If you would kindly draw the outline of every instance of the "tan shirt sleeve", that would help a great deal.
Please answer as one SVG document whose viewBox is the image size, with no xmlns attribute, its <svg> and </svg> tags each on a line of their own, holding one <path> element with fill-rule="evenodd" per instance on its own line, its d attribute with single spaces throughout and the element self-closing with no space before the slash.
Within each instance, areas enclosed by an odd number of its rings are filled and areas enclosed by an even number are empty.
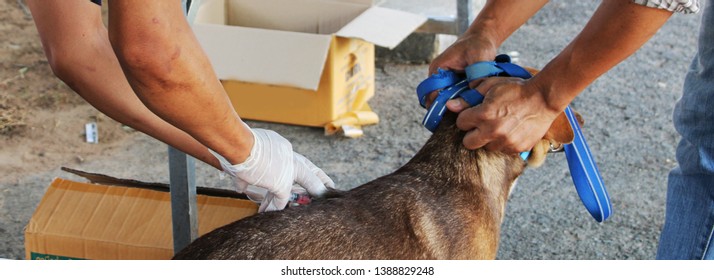
<svg viewBox="0 0 714 280">
<path fill-rule="evenodd" d="M 698 13 L 700 6 L 699 0 L 632 0 L 634 3 L 647 6 L 648 7 L 663 9 L 674 12 L 685 13 L 683 14 Z"/>
</svg>

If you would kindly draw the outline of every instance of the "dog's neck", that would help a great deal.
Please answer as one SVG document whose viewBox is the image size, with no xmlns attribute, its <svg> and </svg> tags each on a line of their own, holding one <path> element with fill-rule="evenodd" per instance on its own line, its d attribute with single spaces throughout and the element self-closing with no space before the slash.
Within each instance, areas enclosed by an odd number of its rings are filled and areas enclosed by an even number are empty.
<svg viewBox="0 0 714 280">
<path fill-rule="evenodd" d="M 526 163 L 517 155 L 511 155 L 498 152 L 493 152 L 483 149 L 467 150 L 462 143 L 465 132 L 459 130 L 455 124 L 456 114 L 447 112 L 438 128 L 422 148 L 403 168 L 422 173 L 425 180 L 434 180 L 429 184 L 435 188 L 445 188 L 438 191 L 450 191 L 449 188 L 458 188 L 461 193 L 473 194 L 473 199 L 483 202 L 489 211 L 499 211 L 500 218 L 511 188 L 515 180 L 525 169 Z"/>
</svg>

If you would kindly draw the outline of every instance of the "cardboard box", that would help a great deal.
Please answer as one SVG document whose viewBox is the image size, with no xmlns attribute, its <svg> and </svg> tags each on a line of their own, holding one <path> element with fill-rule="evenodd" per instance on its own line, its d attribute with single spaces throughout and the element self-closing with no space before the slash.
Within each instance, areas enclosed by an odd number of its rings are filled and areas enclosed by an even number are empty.
<svg viewBox="0 0 714 280">
<path fill-rule="evenodd" d="M 170 196 L 169 192 L 136 187 L 112 186 L 83 183 L 57 178 L 50 185 L 27 226 L 25 232 L 26 260 L 53 259 L 94 259 L 99 260 L 144 259 L 169 259 L 174 255 L 173 246 Z M 197 197 L 199 229 L 199 236 L 214 229 L 257 212 L 257 204 L 247 200 L 198 194 Z"/>
<path fill-rule="evenodd" d="M 242 118 L 310 126 L 324 126 L 331 122 L 348 115 L 362 122 L 377 122 L 376 114 L 366 117 L 359 112 L 371 112 L 366 103 L 374 94 L 374 44 L 392 49 L 427 20 L 424 16 L 372 6 L 372 0 L 205 0 L 199 10 L 193 26 L 195 33 L 223 84 L 237 112 Z"/>
</svg>

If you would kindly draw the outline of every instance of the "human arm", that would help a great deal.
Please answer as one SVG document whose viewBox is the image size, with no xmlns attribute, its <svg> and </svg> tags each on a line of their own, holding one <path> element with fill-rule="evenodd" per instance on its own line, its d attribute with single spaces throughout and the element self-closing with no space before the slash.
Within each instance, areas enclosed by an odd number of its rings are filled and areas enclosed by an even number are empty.
<svg viewBox="0 0 714 280">
<path fill-rule="evenodd" d="M 520 152 L 530 149 L 545 132 L 555 118 L 578 94 L 598 77 L 632 54 L 651 38 L 673 13 L 665 10 L 649 8 L 621 0 L 604 0 L 579 35 L 558 55 L 530 80 L 523 80 L 508 78 L 494 78 L 479 80 L 472 84 L 477 90 L 485 95 L 484 103 L 468 109 L 459 99 L 446 104 L 451 111 L 460 112 L 457 122 L 458 128 L 468 131 L 463 142 L 466 147 L 472 149 L 484 147 L 490 150 L 499 150 L 510 153 Z"/>
<path fill-rule="evenodd" d="M 249 128 L 238 116 L 230 104 L 229 100 L 184 16 L 183 10 L 178 1 L 147 1 L 127 0 L 125 1 L 109 1 L 109 39 L 127 78 L 134 91 L 145 105 L 158 116 L 192 136 L 197 140 L 234 163 L 242 162 L 248 158 L 253 141 Z"/>
<path fill-rule="evenodd" d="M 467 66 L 479 61 L 488 61 L 494 59 L 501 44 L 514 32 L 547 3 L 547 0 L 534 0 L 530 1 L 514 0 L 488 0 L 467 30 L 459 37 L 457 41 L 431 62 L 429 68 L 429 74 L 436 73 L 438 68 L 460 72 Z"/>
<path fill-rule="evenodd" d="M 31 12 L 50 66 L 55 75 L 98 110 L 115 120 L 153 137 L 186 153 L 218 169 L 221 168 L 219 161 L 209 153 L 208 149 L 185 132 L 164 121 L 148 109 L 137 97 L 125 77 L 108 39 L 107 30 L 102 21 L 100 6 L 84 0 L 48 1 L 36 0 L 25 0 Z M 66 16 L 76 13 L 83 16 Z"/>
<path fill-rule="evenodd" d="M 227 149 L 230 160 L 229 166 L 242 164 L 251 157 L 253 165 L 233 174 L 238 188 L 246 182 L 269 190 L 276 199 L 265 201 L 271 211 L 284 208 L 295 181 L 314 196 L 335 185 L 326 174 L 304 157 L 292 151 L 292 147 L 286 139 L 274 132 L 265 137 L 257 137 L 256 134 L 265 135 L 264 131 L 250 130 L 238 117 L 188 27 L 179 3 L 174 1 L 110 1 L 110 15 L 114 9 L 109 31 L 103 25 L 99 7 L 85 0 L 49 1 L 28 0 L 48 60 L 55 74 L 92 105 L 112 118 L 148 134 L 222 170 L 224 166 L 208 149 Z M 154 34 L 142 28 L 140 17 L 132 18 L 131 13 L 139 11 L 145 12 L 150 7 L 158 17 L 150 17 L 151 23 L 171 23 L 169 29 L 161 30 Z M 184 48 L 185 54 L 167 58 L 167 46 Z M 282 150 L 282 153 L 272 153 L 268 156 L 257 156 L 256 146 L 269 151 Z M 128 13 L 120 13 L 117 9 L 126 9 Z M 267 174 L 261 177 L 252 176 L 255 174 Z M 114 35 L 110 43 L 109 33 Z M 249 147 L 239 143 L 250 143 Z M 177 8 L 169 11 L 169 6 Z"/>
<path fill-rule="evenodd" d="M 288 140 L 272 131 L 251 129 L 240 119 L 230 102 L 209 61 L 184 17 L 183 10 L 178 1 L 155 1 L 126 0 L 109 2 L 109 35 L 110 41 L 131 86 L 146 106 L 164 120 L 186 132 L 214 152 L 221 162 L 224 171 L 233 176 L 239 188 L 244 183 L 267 189 L 271 193 L 261 206 L 260 211 L 282 209 L 287 205 L 293 183 L 298 183 L 313 195 L 320 195 L 335 184 L 324 172 L 295 152 Z"/>
</svg>

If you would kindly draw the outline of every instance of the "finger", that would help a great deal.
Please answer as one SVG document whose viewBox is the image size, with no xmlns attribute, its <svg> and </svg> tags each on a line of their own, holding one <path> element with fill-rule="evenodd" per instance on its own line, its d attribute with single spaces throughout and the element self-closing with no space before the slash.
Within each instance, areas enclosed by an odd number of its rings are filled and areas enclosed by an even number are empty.
<svg viewBox="0 0 714 280">
<path fill-rule="evenodd" d="M 489 93 L 490 90 L 500 79 L 494 77 L 492 78 L 484 78 L 472 81 L 470 84 L 470 86 L 481 93 L 485 96 Z"/>
<path fill-rule="evenodd" d="M 326 185 L 322 182 L 320 178 L 312 173 L 308 172 L 303 176 L 296 177 L 296 183 L 303 187 L 312 196 L 321 197 L 327 190 Z"/>
<path fill-rule="evenodd" d="M 306 158 L 298 153 L 294 153 L 295 171 L 295 182 L 307 190 L 310 195 L 317 196 L 322 196 L 327 191 L 327 187 L 334 188 L 334 183 L 325 173 Z"/>
<path fill-rule="evenodd" d="M 498 139 L 490 142 L 482 147 L 485 149 L 491 151 L 500 151 L 507 154 L 515 154 L 526 151 L 530 151 L 532 147 L 528 145 L 524 145 L 524 140 L 517 140 L 520 138 L 507 138 L 502 140 Z"/>
<path fill-rule="evenodd" d="M 469 82 L 469 87 L 473 89 L 475 89 L 487 78 L 478 78 L 480 79 L 476 79 Z"/>
<path fill-rule="evenodd" d="M 302 155 L 294 152 L 294 156 L 296 157 L 296 160 L 303 162 L 309 171 L 317 176 L 322 183 L 324 185 L 329 188 L 334 188 L 335 184 L 333 180 L 321 169 L 308 159 Z"/>
<path fill-rule="evenodd" d="M 432 75 L 437 73 L 439 68 L 439 67 L 435 65 L 437 64 L 431 64 L 429 67 L 428 71 L 428 75 Z"/>
<path fill-rule="evenodd" d="M 538 133 L 521 125 L 514 127 L 509 136 L 503 137 L 503 141 L 494 141 L 488 144 L 486 148 L 490 150 L 499 150 L 505 153 L 513 154 L 531 150 L 538 142 L 543 136 L 539 136 L 533 137 L 538 134 Z"/>
<path fill-rule="evenodd" d="M 288 197 L 284 197 L 284 198 L 277 196 L 272 193 L 268 193 L 265 198 L 260 205 L 258 210 L 261 214 L 263 212 L 276 211 L 283 210 L 287 206 L 288 202 Z"/>
<path fill-rule="evenodd" d="M 469 86 L 474 89 L 481 93 L 485 96 L 490 93 L 491 88 L 498 84 L 507 82 L 516 81 L 523 81 L 519 78 L 505 77 L 489 77 L 487 78 L 483 78 L 474 80 L 469 83 Z"/>
<path fill-rule="evenodd" d="M 468 108 L 460 112 L 457 118 L 456 123 L 457 128 L 463 131 L 468 131 L 472 130 L 478 126 L 478 125 L 483 123 L 483 119 L 481 117 L 480 113 L 482 105 L 472 107 Z"/>
<path fill-rule="evenodd" d="M 484 135 L 483 131 L 479 130 L 479 128 L 475 128 L 475 129 L 468 131 L 464 137 L 463 141 L 462 141 L 464 146 L 468 149 L 473 150 L 478 149 L 484 146 L 489 143 L 489 139 L 485 138 Z"/>
<path fill-rule="evenodd" d="M 315 174 L 320 180 L 325 187 L 330 188 L 335 188 L 335 184 L 333 180 L 323 171 L 320 169 L 318 169 L 315 173 Z"/>
<path fill-rule="evenodd" d="M 449 110 L 456 113 L 459 113 L 464 110 L 470 107 L 470 103 L 469 105 L 463 98 L 458 98 L 447 101 L 446 105 Z"/>
<path fill-rule="evenodd" d="M 491 151 L 500 151 L 505 153 L 508 154 L 516 153 L 511 142 L 509 142 L 509 139 L 505 138 L 496 138 L 496 139 L 487 143 L 482 147 L 485 149 Z"/>
<path fill-rule="evenodd" d="M 482 117 L 482 105 L 478 105 L 467 109 L 463 111 L 458 115 L 456 123 L 457 127 L 462 130 L 467 132 L 463 140 L 464 146 L 468 149 L 476 149 L 482 147 L 492 140 L 490 137 L 491 133 L 490 128 Z"/>
<path fill-rule="evenodd" d="M 437 62 L 438 59 L 435 59 L 430 65 L 428 71 L 429 71 L 428 74 L 431 75 L 438 73 L 438 69 L 446 70 L 448 71 L 452 71 L 452 67 L 451 66 L 450 67 L 448 62 L 444 63 Z"/>
<path fill-rule="evenodd" d="M 482 147 L 485 149 L 491 151 L 499 151 L 510 154 L 521 152 L 520 147 L 523 138 L 518 136 L 517 132 L 518 132 L 516 120 L 511 118 L 501 118 L 499 122 L 495 123 L 489 123 L 489 125 L 482 125 L 484 134 L 480 135 L 481 139 L 486 139 L 489 141 Z"/>
</svg>

